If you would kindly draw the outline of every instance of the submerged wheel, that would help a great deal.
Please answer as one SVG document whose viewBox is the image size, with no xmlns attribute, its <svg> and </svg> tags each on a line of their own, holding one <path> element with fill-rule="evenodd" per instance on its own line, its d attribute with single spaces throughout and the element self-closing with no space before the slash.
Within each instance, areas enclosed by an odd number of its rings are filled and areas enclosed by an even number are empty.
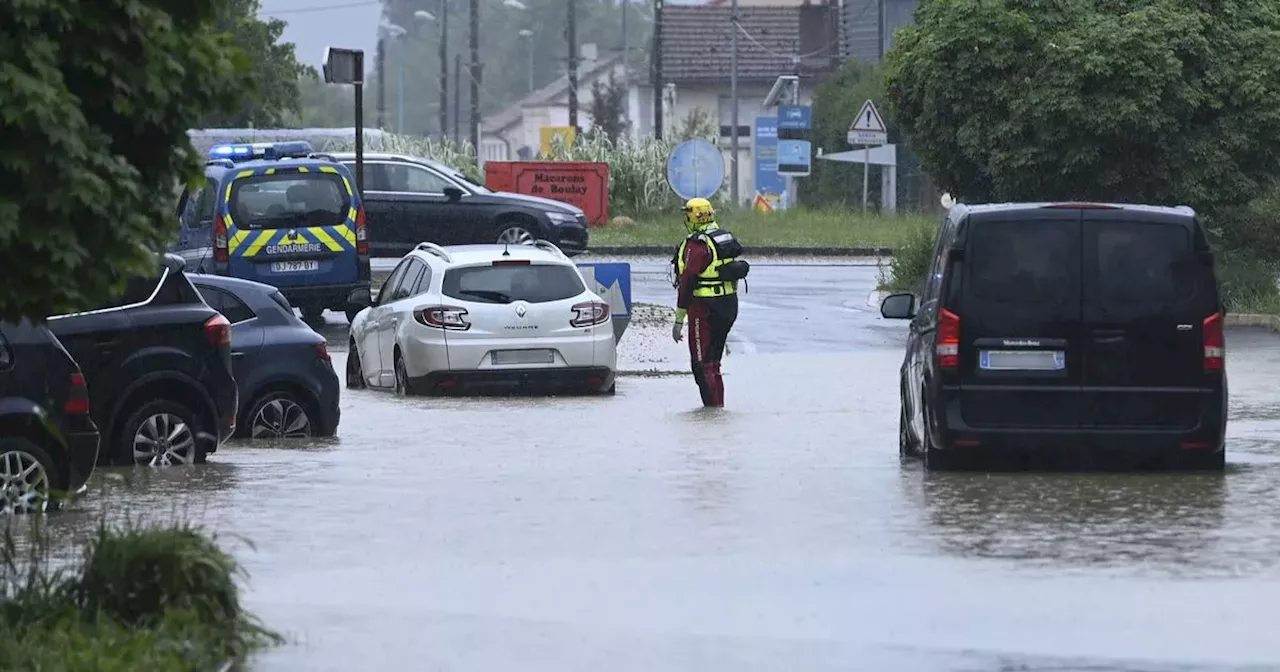
<svg viewBox="0 0 1280 672">
<path fill-rule="evenodd" d="M 346 387 L 349 389 L 364 389 L 367 387 L 362 368 L 359 352 L 354 342 L 350 342 L 349 347 L 346 365 Z"/>
<path fill-rule="evenodd" d="M 249 421 L 248 425 L 249 438 L 258 439 L 309 438 L 315 434 L 312 419 L 304 403 L 288 392 L 279 391 L 266 394 L 257 401 L 248 415 Z"/>
<path fill-rule="evenodd" d="M 50 491 L 54 489 L 54 466 L 51 458 L 40 446 L 25 438 L 12 437 L 0 439 L 0 514 L 42 513 L 49 507 Z"/>
<path fill-rule="evenodd" d="M 206 457 L 205 450 L 198 439 L 199 429 L 193 412 L 182 404 L 168 400 L 155 400 L 142 405 L 126 422 L 122 435 L 124 439 L 121 454 L 117 456 L 123 463 L 142 464 L 153 466 L 170 466 L 203 463 Z"/>
<path fill-rule="evenodd" d="M 920 452 L 919 447 L 911 440 L 906 413 L 905 405 L 900 412 L 899 429 L 899 456 L 903 459 L 908 459 L 918 457 Z"/>
<path fill-rule="evenodd" d="M 323 321 L 323 316 L 324 308 L 316 306 L 305 306 L 300 309 L 304 320 L 308 322 L 319 322 Z"/>
<path fill-rule="evenodd" d="M 416 395 L 417 391 L 408 375 L 404 360 L 397 350 L 395 358 L 395 394 L 399 397 L 407 397 Z"/>
</svg>

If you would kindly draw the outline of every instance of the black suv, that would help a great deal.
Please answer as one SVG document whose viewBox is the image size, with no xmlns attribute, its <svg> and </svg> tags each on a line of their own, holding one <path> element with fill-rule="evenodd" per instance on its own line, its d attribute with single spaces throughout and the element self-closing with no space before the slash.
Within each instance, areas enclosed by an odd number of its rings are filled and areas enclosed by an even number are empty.
<svg viewBox="0 0 1280 672">
<path fill-rule="evenodd" d="M 1166 208 L 1130 205 L 1065 203 L 954 206 L 941 224 L 922 297 L 899 293 L 885 298 L 880 309 L 885 318 L 912 319 L 901 379 L 900 451 L 923 456 L 927 469 L 968 466 L 979 453 L 1014 449 L 1033 452 L 1090 449 L 1146 461 L 1148 457 L 1183 467 L 1222 470 L 1227 403 L 1223 315 L 1212 254 L 1198 216 L 1188 207 Z"/>
<path fill-rule="evenodd" d="M 48 325 L 85 372 L 95 419 L 103 435 L 99 461 L 120 464 L 144 463 L 160 465 L 200 463 L 234 432 L 238 392 L 231 368 L 231 328 L 228 320 L 208 305 L 184 274 L 182 258 L 166 254 L 156 276 L 130 278 L 124 295 L 110 305 L 86 312 L 50 317 Z"/>
<path fill-rule="evenodd" d="M 526 243 L 538 238 L 554 243 L 569 257 L 586 251 L 588 240 L 587 222 L 582 210 L 572 205 L 554 200 L 512 193 L 492 191 L 451 167 L 426 159 L 379 153 L 365 153 L 364 158 L 364 202 L 371 253 L 375 256 L 403 256 L 423 241 L 444 245 L 504 243 Z M 356 171 L 354 152 L 316 155 L 343 163 L 354 175 Z"/>
<path fill-rule="evenodd" d="M 44 510 L 50 491 L 76 492 L 84 486 L 95 466 L 99 445 L 99 432 L 90 415 L 90 405 L 85 379 L 76 363 L 47 328 L 24 321 L 20 323 L 0 323 L 0 485 L 0 513 L 38 512 Z"/>
</svg>

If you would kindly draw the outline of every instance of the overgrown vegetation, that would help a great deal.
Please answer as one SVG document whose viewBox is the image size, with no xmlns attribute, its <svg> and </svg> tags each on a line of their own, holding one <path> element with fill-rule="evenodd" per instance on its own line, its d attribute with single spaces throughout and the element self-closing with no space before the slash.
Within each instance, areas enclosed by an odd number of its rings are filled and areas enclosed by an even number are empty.
<svg viewBox="0 0 1280 672">
<path fill-rule="evenodd" d="M 592 122 L 591 134 L 601 135 L 610 142 L 616 142 L 628 132 L 630 126 L 626 107 L 628 90 L 624 81 L 611 76 L 607 81 L 597 79 L 591 84 L 592 96 L 588 109 L 588 114 Z"/>
<path fill-rule="evenodd" d="M 0 647 L 0 669 L 112 671 L 157 670 L 215 670 L 283 640 L 260 624 L 240 603 L 238 582 L 243 571 L 212 537 L 189 525 L 151 528 L 132 524 L 118 530 L 101 526 L 77 563 L 56 569 L 50 559 L 50 544 L 36 523 L 27 549 L 21 551 L 10 527 L 6 529 L 0 549 Z"/>
</svg>

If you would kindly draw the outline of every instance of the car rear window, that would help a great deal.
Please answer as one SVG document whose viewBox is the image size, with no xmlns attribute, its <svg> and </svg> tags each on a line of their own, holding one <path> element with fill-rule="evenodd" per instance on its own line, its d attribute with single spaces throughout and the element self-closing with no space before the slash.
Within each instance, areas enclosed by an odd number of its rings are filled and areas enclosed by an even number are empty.
<svg viewBox="0 0 1280 672">
<path fill-rule="evenodd" d="M 271 299 L 283 309 L 287 313 L 293 315 L 293 308 L 285 296 L 280 291 L 274 291 L 269 295 Z"/>
<path fill-rule="evenodd" d="M 969 267 L 968 283 L 974 296 L 1009 303 L 1056 303 L 1079 298 L 1078 276 L 1080 267 L 1078 222 L 1072 221 L 988 221 L 977 223 L 972 229 L 966 251 L 966 263 Z"/>
<path fill-rule="evenodd" d="M 574 297 L 585 291 L 581 276 L 575 267 L 562 264 L 534 264 L 514 265 L 498 265 L 461 267 L 447 270 L 443 278 L 443 294 L 459 300 L 486 303 L 510 303 L 516 301 L 539 303 L 558 301 Z"/>
<path fill-rule="evenodd" d="M 1087 230 L 1091 231 L 1098 265 L 1097 287 L 1103 301 L 1109 303 L 1175 304 L 1186 300 L 1195 293 L 1199 262 L 1193 247 L 1190 230 L 1182 226 L 1164 223 L 1107 221 L 1089 223 Z"/>
<path fill-rule="evenodd" d="M 229 207 L 234 222 L 237 226 L 255 229 L 265 229 L 339 225 L 346 220 L 351 201 L 344 182 L 339 175 L 329 173 L 285 174 L 252 176 L 233 181 Z"/>
</svg>

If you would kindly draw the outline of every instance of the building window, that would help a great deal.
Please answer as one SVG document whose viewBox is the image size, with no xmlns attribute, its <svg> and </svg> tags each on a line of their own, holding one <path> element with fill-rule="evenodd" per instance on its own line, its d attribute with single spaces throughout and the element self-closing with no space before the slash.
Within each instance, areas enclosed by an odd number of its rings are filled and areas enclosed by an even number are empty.
<svg viewBox="0 0 1280 672">
<path fill-rule="evenodd" d="M 739 124 L 738 137 L 752 137 L 752 124 L 755 117 L 763 113 L 760 105 L 756 102 L 749 102 L 746 96 L 740 95 L 738 107 Z M 732 137 L 732 118 L 733 110 L 731 97 L 727 95 L 720 95 L 719 100 L 719 137 Z"/>
</svg>

